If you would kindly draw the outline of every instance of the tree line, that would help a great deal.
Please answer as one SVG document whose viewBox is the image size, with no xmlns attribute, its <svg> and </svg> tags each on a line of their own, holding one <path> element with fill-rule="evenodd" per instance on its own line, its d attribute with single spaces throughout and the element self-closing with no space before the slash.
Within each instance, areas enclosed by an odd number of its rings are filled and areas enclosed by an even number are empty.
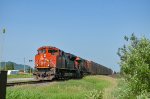
<svg viewBox="0 0 150 99">
<path fill-rule="evenodd" d="M 6 63 L 5 66 L 2 67 L 1 70 L 14 70 L 15 68 L 14 63 L 12 62 L 8 62 L 10 63 Z M 28 73 L 31 73 L 35 70 L 33 68 L 29 67 L 27 68 L 26 69 L 27 74 Z M 18 70 L 21 72 L 24 72 L 24 70 L 22 69 Z"/>
</svg>

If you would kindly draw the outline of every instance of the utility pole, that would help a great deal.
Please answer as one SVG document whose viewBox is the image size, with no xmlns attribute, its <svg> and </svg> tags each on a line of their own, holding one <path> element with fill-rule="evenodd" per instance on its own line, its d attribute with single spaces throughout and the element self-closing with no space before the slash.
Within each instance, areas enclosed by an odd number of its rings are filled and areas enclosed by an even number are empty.
<svg viewBox="0 0 150 99">
<path fill-rule="evenodd" d="M 25 57 L 24 59 L 24 74 L 25 72 Z"/>
<path fill-rule="evenodd" d="M 7 68 L 6 67 L 7 63 L 5 60 L 5 71 Z"/>
<path fill-rule="evenodd" d="M 7 76 L 7 71 L 2 71 L 1 69 L 2 69 L 1 65 L 2 66 L 1 62 L 2 62 L 3 57 L 2 53 L 3 55 L 3 49 L 4 43 L 1 42 L 4 42 L 4 38 L 5 30 L 4 28 L 1 36 L 1 31 L 0 34 L 0 39 L 1 43 L 0 46 L 1 44 L 0 48 L 0 99 L 6 99 L 6 90 Z"/>
<path fill-rule="evenodd" d="M 5 27 L 2 32 L 2 35 L 0 32 L 1 39 L 0 39 L 2 44 L 0 44 L 1 45 L 0 48 L 1 48 L 0 51 L 0 72 L 2 69 L 2 62 L 1 64 L 3 57 L 3 44 L 4 46 L 3 41 L 4 41 L 3 38 L 4 40 L 3 35 L 4 35 L 6 30 L 5 31 Z"/>
</svg>

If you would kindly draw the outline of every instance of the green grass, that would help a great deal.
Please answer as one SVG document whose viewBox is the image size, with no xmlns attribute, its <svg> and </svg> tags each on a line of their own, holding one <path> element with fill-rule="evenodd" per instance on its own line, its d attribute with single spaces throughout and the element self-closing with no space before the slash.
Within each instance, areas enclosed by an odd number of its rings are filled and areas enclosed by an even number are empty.
<svg viewBox="0 0 150 99">
<path fill-rule="evenodd" d="M 72 80 L 56 82 L 50 82 L 50 84 L 44 85 L 28 85 L 12 87 L 7 88 L 7 95 L 6 99 L 85 99 L 89 98 L 92 99 L 96 99 L 90 97 L 96 96 L 101 97 L 98 94 L 100 93 L 101 95 L 101 90 L 103 90 L 105 88 L 110 86 L 112 84 L 106 80 L 102 79 L 102 76 L 87 76 L 82 79 L 78 80 Z"/>
<path fill-rule="evenodd" d="M 16 74 L 12 75 L 8 75 L 7 78 L 32 78 L 34 76 L 31 74 Z"/>
</svg>

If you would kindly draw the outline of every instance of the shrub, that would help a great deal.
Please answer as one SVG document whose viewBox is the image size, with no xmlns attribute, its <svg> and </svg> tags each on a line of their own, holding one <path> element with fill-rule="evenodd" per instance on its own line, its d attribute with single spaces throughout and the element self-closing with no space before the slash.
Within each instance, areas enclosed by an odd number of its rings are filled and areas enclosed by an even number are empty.
<svg viewBox="0 0 150 99">
<path fill-rule="evenodd" d="M 122 91 L 124 94 L 126 98 L 124 99 L 130 99 L 136 98 L 143 97 L 144 94 L 146 98 L 148 96 L 147 92 L 148 94 L 150 91 L 150 57 L 150 40 L 144 37 L 138 39 L 133 33 L 130 38 L 129 38 L 125 36 L 125 39 L 128 43 L 118 50 L 118 55 L 120 56 L 120 60 L 121 60 L 119 64 L 120 64 L 121 68 L 121 73 L 125 79 L 124 82 L 125 85 L 122 86 L 126 86 L 126 92 L 124 93 L 122 89 Z"/>
</svg>

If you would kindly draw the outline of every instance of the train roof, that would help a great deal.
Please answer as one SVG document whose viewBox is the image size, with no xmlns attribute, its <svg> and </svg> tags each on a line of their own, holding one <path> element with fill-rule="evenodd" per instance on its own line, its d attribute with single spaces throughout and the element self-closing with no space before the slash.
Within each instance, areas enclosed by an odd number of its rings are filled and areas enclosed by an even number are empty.
<svg viewBox="0 0 150 99">
<path fill-rule="evenodd" d="M 43 49 L 52 48 L 57 50 L 61 50 L 60 49 L 52 46 L 43 46 L 37 49 L 39 50 Z"/>
</svg>

